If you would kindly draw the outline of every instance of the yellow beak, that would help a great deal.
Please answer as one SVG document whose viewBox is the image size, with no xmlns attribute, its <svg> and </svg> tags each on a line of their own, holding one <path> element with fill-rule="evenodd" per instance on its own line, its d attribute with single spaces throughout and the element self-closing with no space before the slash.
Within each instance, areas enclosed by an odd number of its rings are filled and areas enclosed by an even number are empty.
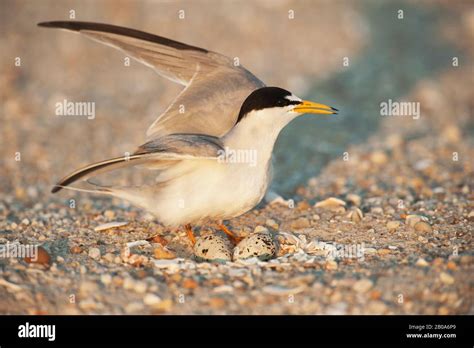
<svg viewBox="0 0 474 348">
<path fill-rule="evenodd" d="M 309 101 L 303 101 L 295 107 L 294 106 L 293 111 L 300 113 L 325 114 L 337 114 L 338 110 L 332 107 L 326 105 L 313 102 Z"/>
</svg>

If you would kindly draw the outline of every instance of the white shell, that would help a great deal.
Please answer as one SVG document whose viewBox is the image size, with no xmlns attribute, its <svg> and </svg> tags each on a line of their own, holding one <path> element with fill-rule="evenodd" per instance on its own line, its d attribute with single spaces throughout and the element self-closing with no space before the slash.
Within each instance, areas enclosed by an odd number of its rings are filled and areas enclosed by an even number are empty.
<svg viewBox="0 0 474 348">
<path fill-rule="evenodd" d="M 230 241 L 225 237 L 218 234 L 210 234 L 197 238 L 196 242 L 194 246 L 194 254 L 197 260 L 201 261 L 222 262 L 231 261 L 232 254 Z"/>
<path fill-rule="evenodd" d="M 276 249 L 276 245 L 270 233 L 266 232 L 260 233 L 255 233 L 245 238 L 235 247 L 233 255 L 233 260 L 245 259 L 249 258 L 256 257 L 261 260 L 266 260 L 270 259 L 275 255 Z"/>
<path fill-rule="evenodd" d="M 103 231 L 108 229 L 121 227 L 129 224 L 127 223 L 129 222 L 125 222 L 113 221 L 115 222 L 111 222 L 105 223 L 95 227 L 94 230 L 98 232 L 99 231 Z"/>
</svg>

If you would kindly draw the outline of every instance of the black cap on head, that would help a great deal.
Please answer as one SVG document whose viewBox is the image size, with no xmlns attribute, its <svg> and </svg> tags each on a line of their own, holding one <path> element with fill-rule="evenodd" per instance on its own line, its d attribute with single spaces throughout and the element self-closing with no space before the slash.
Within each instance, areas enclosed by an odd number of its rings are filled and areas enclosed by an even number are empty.
<svg viewBox="0 0 474 348">
<path fill-rule="evenodd" d="M 290 105 L 295 105 L 300 103 L 300 101 L 293 101 L 285 98 L 293 94 L 292 93 L 284 89 L 277 87 L 263 87 L 252 92 L 246 99 L 242 105 L 236 124 L 242 119 L 250 112 L 254 110 L 259 110 L 267 108 L 276 107 L 282 107 Z"/>
</svg>

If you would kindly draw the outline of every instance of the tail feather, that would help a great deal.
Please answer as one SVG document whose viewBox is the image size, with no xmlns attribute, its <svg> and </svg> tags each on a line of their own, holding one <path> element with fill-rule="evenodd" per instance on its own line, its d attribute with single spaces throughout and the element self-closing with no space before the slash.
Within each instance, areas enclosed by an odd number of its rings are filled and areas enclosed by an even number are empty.
<svg viewBox="0 0 474 348">
<path fill-rule="evenodd" d="M 138 164 L 144 160 L 148 159 L 149 155 L 133 155 L 131 156 L 114 158 L 99 162 L 91 164 L 85 167 L 79 169 L 68 175 L 60 180 L 53 188 L 51 192 L 55 193 L 59 191 L 74 182 L 80 179 L 84 180 L 90 177 L 97 175 L 101 173 L 107 172 L 123 167 Z"/>
</svg>

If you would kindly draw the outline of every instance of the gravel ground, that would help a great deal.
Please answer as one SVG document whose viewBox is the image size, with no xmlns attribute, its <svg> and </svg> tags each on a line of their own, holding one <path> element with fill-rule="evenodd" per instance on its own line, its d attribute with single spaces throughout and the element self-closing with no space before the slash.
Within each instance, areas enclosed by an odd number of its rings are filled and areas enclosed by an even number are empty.
<svg viewBox="0 0 474 348">
<path fill-rule="evenodd" d="M 0 258 L 0 313 L 31 314 L 143 314 L 473 314 L 474 255 L 472 234 L 474 230 L 474 164 L 472 64 L 473 50 L 465 41 L 474 31 L 474 12 L 459 5 L 460 25 L 444 34 L 466 54 L 467 63 L 422 80 L 404 94 L 404 100 L 421 102 L 421 116 L 418 120 L 407 117 L 384 117 L 375 133 L 362 143 L 348 148 L 345 153 L 330 161 L 323 170 L 315 167 L 315 176 L 297 187 L 290 201 L 265 202 L 250 212 L 229 222 L 228 227 L 243 237 L 264 229 L 271 233 L 278 246 L 277 256 L 269 261 L 251 259 L 245 262 L 212 263 L 195 261 L 184 230 L 169 231 L 146 213 L 119 200 L 80 194 L 50 195 L 48 191 L 53 180 L 79 164 L 101 159 L 127 149 L 123 143 L 113 152 L 107 144 L 112 139 L 124 138 L 127 132 L 133 133 L 127 140 L 134 144 L 140 127 L 133 125 L 128 129 L 116 122 L 109 128 L 110 118 L 99 117 L 93 125 L 75 121 L 73 126 L 62 120 L 40 116 L 51 112 L 37 93 L 47 71 L 52 75 L 44 90 L 49 91 L 62 73 L 26 65 L 25 72 L 7 68 L 1 78 L 5 121 L 1 142 L 5 155 L 2 160 L 0 208 L 0 243 L 14 250 L 20 245 L 42 245 L 37 262 L 20 257 Z M 118 91 L 88 92 L 113 104 L 115 93 L 122 97 L 128 93 L 105 71 L 94 85 L 117 83 Z M 327 20 L 349 14 L 358 19 L 357 9 L 323 3 L 322 10 Z M 355 52 L 363 46 L 364 38 L 335 30 L 334 38 L 337 42 L 354 39 L 348 51 Z M 89 70 L 70 52 L 63 53 L 81 71 Z M 117 113 L 118 118 L 142 107 L 139 101 Z M 65 94 L 73 94 L 83 81 L 79 76 Z M 212 39 L 197 37 L 195 43 L 208 48 Z M 20 25 L 36 19 L 27 14 L 16 19 Z M 213 225 L 196 228 L 198 235 L 217 228 Z M 105 223 L 124 222 L 123 226 L 100 229 Z M 10 33 L 4 40 L 13 47 L 18 40 Z M 90 142 L 64 141 L 90 135 Z M 332 68 L 327 61 L 307 65 Z M 157 252 L 164 245 L 171 251 L 169 256 Z M 105 55 L 107 50 L 94 50 L 91 57 Z M 327 47 L 328 55 L 339 56 L 337 50 Z M 12 159 L 16 151 L 21 151 L 22 161 Z M 148 77 L 144 86 L 160 84 Z M 43 45 L 32 45 L 37 50 L 48 50 Z M 53 42 L 58 33 L 48 32 Z M 104 109 L 113 111 L 116 106 L 106 105 Z M 74 43 L 74 52 L 84 47 Z M 171 87 L 166 91 L 172 95 L 176 91 Z M 248 41 L 257 48 L 259 41 Z M 126 247 L 137 240 L 139 245 Z M 62 99 L 56 94 L 51 100 Z"/>
</svg>

